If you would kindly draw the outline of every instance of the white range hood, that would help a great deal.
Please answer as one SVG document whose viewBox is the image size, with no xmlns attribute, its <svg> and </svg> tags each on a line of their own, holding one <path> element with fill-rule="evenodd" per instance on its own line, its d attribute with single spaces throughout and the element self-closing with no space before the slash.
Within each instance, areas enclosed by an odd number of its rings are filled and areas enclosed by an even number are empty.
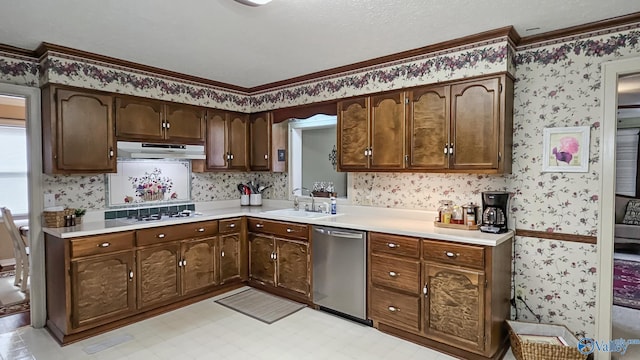
<svg viewBox="0 0 640 360">
<path fill-rule="evenodd" d="M 205 159 L 205 146 L 200 145 L 161 144 L 119 141 L 117 144 L 117 156 L 123 158 L 150 159 Z"/>
</svg>

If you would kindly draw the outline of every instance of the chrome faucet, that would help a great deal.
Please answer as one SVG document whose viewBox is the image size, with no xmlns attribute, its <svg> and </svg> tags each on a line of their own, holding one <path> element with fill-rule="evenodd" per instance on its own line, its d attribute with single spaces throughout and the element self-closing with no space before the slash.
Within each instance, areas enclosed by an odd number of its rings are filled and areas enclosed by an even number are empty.
<svg viewBox="0 0 640 360">
<path fill-rule="evenodd" d="M 299 201 L 297 195 L 294 193 L 299 190 L 300 190 L 301 194 L 301 196 L 303 191 L 307 191 L 309 195 L 311 198 L 311 208 L 310 210 L 306 209 L 309 211 L 315 212 L 315 200 L 312 191 L 307 188 L 303 187 L 298 187 L 300 188 L 295 188 L 291 191 L 294 196 L 294 210 L 299 210 Z"/>
</svg>

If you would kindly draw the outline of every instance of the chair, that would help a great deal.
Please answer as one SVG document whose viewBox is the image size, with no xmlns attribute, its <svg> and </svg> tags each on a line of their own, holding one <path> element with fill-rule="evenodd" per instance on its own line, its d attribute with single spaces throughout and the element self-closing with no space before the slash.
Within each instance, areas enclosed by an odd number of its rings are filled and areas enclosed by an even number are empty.
<svg viewBox="0 0 640 360">
<path fill-rule="evenodd" d="M 2 207 L 1 210 L 3 223 L 4 223 L 9 235 L 13 242 L 14 248 L 14 254 L 16 263 L 15 268 L 15 277 L 14 286 L 20 286 L 21 292 L 27 292 L 28 279 L 29 273 L 29 249 L 26 243 L 27 243 L 16 226 L 10 211 L 7 207 Z"/>
</svg>

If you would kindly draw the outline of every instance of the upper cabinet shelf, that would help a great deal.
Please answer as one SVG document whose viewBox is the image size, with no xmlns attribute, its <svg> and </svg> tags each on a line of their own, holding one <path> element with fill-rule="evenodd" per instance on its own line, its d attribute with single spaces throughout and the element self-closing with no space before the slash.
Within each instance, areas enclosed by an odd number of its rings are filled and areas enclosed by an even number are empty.
<svg viewBox="0 0 640 360">
<path fill-rule="evenodd" d="M 338 119 L 339 171 L 401 171 L 499 173 L 511 173 L 513 98 L 513 80 L 505 74 L 439 85 L 425 86 L 404 91 L 346 100 L 338 103 Z"/>
</svg>

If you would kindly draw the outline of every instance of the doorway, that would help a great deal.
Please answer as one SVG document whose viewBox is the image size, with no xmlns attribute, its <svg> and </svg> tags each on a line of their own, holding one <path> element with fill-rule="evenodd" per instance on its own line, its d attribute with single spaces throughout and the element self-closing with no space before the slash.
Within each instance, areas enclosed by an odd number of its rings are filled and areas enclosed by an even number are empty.
<svg viewBox="0 0 640 360">
<path fill-rule="evenodd" d="M 622 76 L 640 72 L 640 57 L 608 62 L 602 64 L 603 105 L 601 169 L 601 199 L 599 212 L 601 216 L 598 235 L 599 273 L 597 296 L 598 309 L 596 316 L 596 340 L 607 341 L 612 339 L 613 278 L 614 230 L 615 219 L 614 218 L 616 169 L 615 160 L 618 102 L 618 78 Z M 600 360 L 611 359 L 611 352 L 595 352 L 595 359 Z M 605 177 L 604 174 L 612 174 Z"/>
<path fill-rule="evenodd" d="M 42 232 L 41 215 L 43 210 L 42 185 L 42 143 L 41 120 L 41 94 L 39 88 L 0 83 L 0 95 L 5 95 L 25 98 L 26 105 L 26 127 L 28 174 L 27 178 L 28 186 L 28 210 L 30 257 L 30 305 L 31 325 L 38 328 L 44 327 L 46 320 L 46 300 L 44 254 L 44 237 Z"/>
</svg>

